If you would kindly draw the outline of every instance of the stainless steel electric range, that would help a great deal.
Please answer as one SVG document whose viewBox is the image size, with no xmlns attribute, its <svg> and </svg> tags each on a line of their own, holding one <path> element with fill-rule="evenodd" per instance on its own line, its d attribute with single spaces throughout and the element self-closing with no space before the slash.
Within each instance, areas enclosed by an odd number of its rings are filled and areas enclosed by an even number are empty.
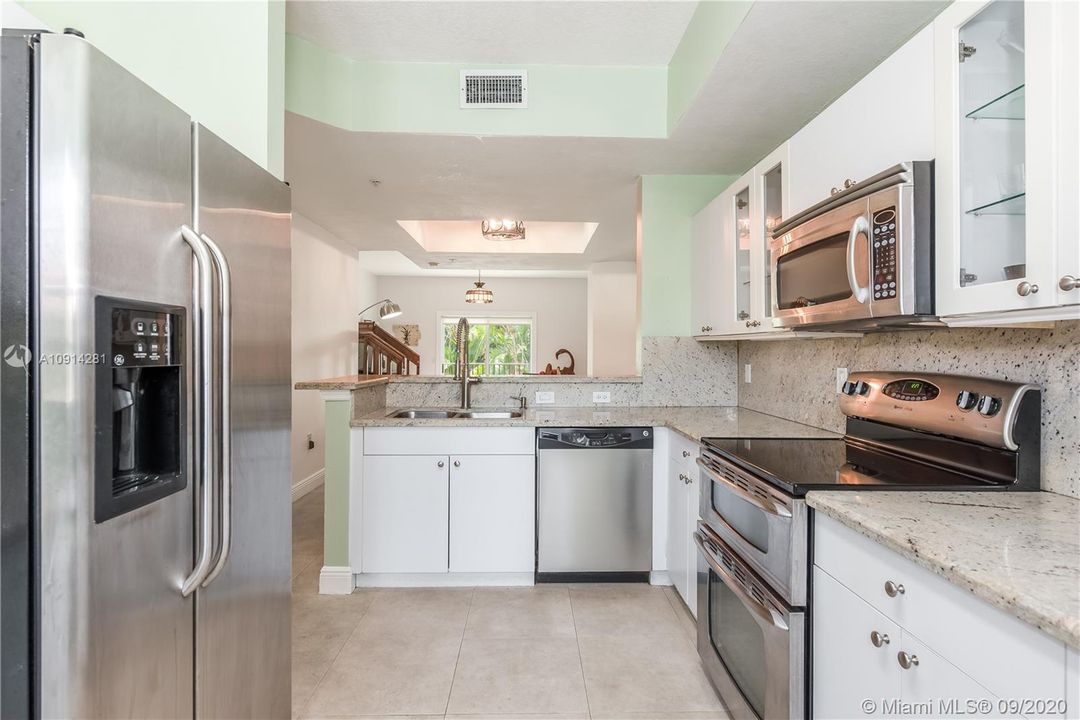
<svg viewBox="0 0 1080 720">
<path fill-rule="evenodd" d="M 805 718 L 809 712 L 809 614 L 812 604 L 809 582 L 812 536 L 805 496 L 810 490 L 1039 490 L 1041 392 L 1035 386 L 981 378 L 918 373 L 864 372 L 851 375 L 840 396 L 840 408 L 847 417 L 846 436 L 837 439 L 737 438 L 703 438 L 698 463 L 701 469 L 700 521 L 694 537 L 698 547 L 698 649 L 707 672 L 733 718 Z"/>
</svg>

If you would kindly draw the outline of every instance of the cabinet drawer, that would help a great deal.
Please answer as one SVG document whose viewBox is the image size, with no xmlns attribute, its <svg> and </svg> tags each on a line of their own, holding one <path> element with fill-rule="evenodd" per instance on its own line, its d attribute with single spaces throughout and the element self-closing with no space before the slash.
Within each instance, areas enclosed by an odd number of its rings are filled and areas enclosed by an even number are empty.
<svg viewBox="0 0 1080 720">
<path fill-rule="evenodd" d="M 535 455 L 535 429 L 530 427 L 440 427 L 365 427 L 364 444 L 364 455 Z"/>
<path fill-rule="evenodd" d="M 1058 697 L 1064 693 L 1065 645 L 1018 619 L 828 517 L 815 513 L 815 563 L 909 633 L 929 644 L 934 650 L 998 696 L 1007 698 Z M 892 597 L 886 592 L 886 581 L 904 588 Z"/>
</svg>

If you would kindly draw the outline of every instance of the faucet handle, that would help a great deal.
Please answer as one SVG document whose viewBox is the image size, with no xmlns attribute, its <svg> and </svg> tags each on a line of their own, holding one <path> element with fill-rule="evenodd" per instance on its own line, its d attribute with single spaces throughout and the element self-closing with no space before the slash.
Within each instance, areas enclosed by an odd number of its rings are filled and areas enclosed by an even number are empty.
<svg viewBox="0 0 1080 720">
<path fill-rule="evenodd" d="M 524 395 L 519 396 L 510 396 L 510 398 L 518 401 L 520 405 L 520 409 L 524 410 L 527 409 L 528 398 Z"/>
</svg>

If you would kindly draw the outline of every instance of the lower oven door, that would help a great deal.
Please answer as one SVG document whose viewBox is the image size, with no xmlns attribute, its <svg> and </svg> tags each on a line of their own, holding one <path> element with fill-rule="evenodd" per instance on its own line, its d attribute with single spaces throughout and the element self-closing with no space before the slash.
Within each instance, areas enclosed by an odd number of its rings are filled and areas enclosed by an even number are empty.
<svg viewBox="0 0 1080 720">
<path fill-rule="evenodd" d="M 807 706 L 805 614 L 803 610 L 789 608 L 739 560 L 733 551 L 701 524 L 694 536 L 698 549 L 698 649 L 706 672 L 719 693 L 733 719 L 768 720 L 804 718 Z"/>
<path fill-rule="evenodd" d="M 805 500 L 788 495 L 704 450 L 707 459 L 698 458 L 701 471 L 699 515 L 712 530 L 777 591 L 788 605 L 802 606 L 806 605 L 808 556 L 808 524 Z"/>
</svg>

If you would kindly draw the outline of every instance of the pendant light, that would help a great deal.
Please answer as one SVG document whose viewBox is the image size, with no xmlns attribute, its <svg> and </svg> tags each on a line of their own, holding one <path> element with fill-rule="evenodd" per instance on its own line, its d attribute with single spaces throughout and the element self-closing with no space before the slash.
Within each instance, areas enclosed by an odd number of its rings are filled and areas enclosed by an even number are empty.
<svg viewBox="0 0 1080 720">
<path fill-rule="evenodd" d="M 474 283 L 475 287 L 466 291 L 465 296 L 465 302 L 471 304 L 489 304 L 493 302 L 493 295 L 492 291 L 484 287 L 485 283 L 480 278 L 480 272 L 478 269 L 478 280 Z"/>
</svg>

